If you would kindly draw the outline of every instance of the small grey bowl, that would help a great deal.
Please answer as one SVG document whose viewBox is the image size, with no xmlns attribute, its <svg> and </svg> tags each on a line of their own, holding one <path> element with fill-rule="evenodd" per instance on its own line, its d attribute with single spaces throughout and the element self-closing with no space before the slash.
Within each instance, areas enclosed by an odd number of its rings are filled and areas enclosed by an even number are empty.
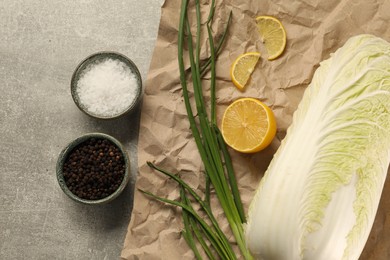
<svg viewBox="0 0 390 260">
<path fill-rule="evenodd" d="M 104 204 L 109 202 L 115 199 L 120 195 L 127 185 L 130 178 L 130 161 L 127 153 L 122 145 L 118 140 L 111 136 L 106 134 L 100 133 L 90 133 L 79 137 L 69 143 L 61 152 L 58 158 L 56 166 L 56 174 L 58 182 L 61 188 L 65 194 L 73 200 L 80 203 L 92 205 Z M 92 138 L 105 139 L 110 141 L 117 146 L 123 155 L 126 169 L 125 170 L 124 176 L 123 180 L 120 185 L 115 192 L 108 196 L 104 198 L 96 200 L 91 200 L 83 199 L 72 193 L 67 186 L 64 179 L 63 172 L 63 168 L 64 164 L 70 153 L 75 148 L 80 144 Z"/>
<path fill-rule="evenodd" d="M 72 76 L 71 83 L 71 94 L 75 104 L 81 111 L 90 116 L 94 118 L 101 119 L 114 119 L 122 116 L 126 114 L 130 113 L 135 109 L 139 102 L 141 98 L 142 94 L 142 78 L 140 73 L 137 67 L 133 61 L 124 55 L 116 52 L 111 52 L 101 51 L 103 52 L 98 52 L 89 56 L 79 63 L 74 72 Z M 111 116 L 107 116 L 91 113 L 93 112 L 88 111 L 86 107 L 81 103 L 77 91 L 77 83 L 80 78 L 89 66 L 100 63 L 107 59 L 111 59 L 118 60 L 122 62 L 127 65 L 130 70 L 135 74 L 137 81 L 136 98 L 131 102 L 129 102 L 128 107 L 122 112 L 118 114 Z"/>
</svg>

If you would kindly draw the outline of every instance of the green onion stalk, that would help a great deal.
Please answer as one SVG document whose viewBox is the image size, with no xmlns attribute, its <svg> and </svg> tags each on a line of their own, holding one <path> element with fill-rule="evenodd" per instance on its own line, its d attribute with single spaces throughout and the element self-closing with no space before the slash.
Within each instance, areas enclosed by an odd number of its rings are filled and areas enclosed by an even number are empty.
<svg viewBox="0 0 390 260">
<path fill-rule="evenodd" d="M 211 185 L 214 190 L 228 222 L 233 235 L 244 259 L 253 259 L 246 246 L 243 227 L 246 220 L 230 156 L 227 147 L 217 126 L 216 111 L 216 59 L 221 50 L 226 37 L 232 14 L 230 13 L 225 30 L 216 45 L 215 43 L 211 27 L 215 10 L 215 0 L 211 0 L 209 15 L 205 25 L 201 25 L 201 13 L 199 0 L 195 0 L 196 16 L 196 32 L 194 38 L 191 31 L 188 14 L 188 5 L 190 0 L 182 0 L 181 5 L 178 39 L 178 60 L 183 97 L 192 133 L 204 166 L 206 185 L 205 193 L 203 198 L 177 175 L 160 168 L 149 161 L 147 165 L 177 182 L 180 188 L 180 201 L 171 200 L 157 196 L 147 191 L 141 191 L 160 201 L 182 208 L 182 213 L 184 228 L 182 232 L 184 238 L 189 246 L 193 251 L 196 259 L 202 259 L 200 249 L 210 259 L 237 259 L 236 254 L 213 214 L 210 204 L 210 193 Z M 206 26 L 210 56 L 204 61 L 200 60 L 200 46 L 201 30 Z M 202 77 L 210 70 L 210 107 L 208 110 L 204 99 Z M 189 84 L 193 86 L 195 109 L 192 108 L 188 88 Z M 184 62 L 184 55 L 188 55 L 190 63 L 190 74 L 187 74 Z M 202 217 L 193 207 L 195 202 L 203 213 Z M 188 49 L 188 54 L 184 49 L 185 45 Z M 206 220 L 203 216 L 206 215 Z"/>
</svg>

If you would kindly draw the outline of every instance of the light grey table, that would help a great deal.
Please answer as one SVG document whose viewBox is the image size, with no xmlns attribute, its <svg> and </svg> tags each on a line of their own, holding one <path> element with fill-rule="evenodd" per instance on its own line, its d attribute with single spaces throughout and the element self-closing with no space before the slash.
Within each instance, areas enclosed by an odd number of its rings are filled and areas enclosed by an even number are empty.
<svg viewBox="0 0 390 260">
<path fill-rule="evenodd" d="M 81 113 L 74 104 L 70 95 L 70 81 L 73 71 L 79 62 L 87 56 L 98 51 L 117 51 L 131 58 L 138 66 L 145 82 L 157 33 L 160 11 L 163 0 L 116 0 L 112 1 L 98 0 L 61 1 L 57 0 L 0 0 L 0 224 L 0 259 L 119 259 L 132 209 L 132 192 L 137 166 L 137 156 L 136 151 L 138 134 L 139 112 L 121 119 L 106 122 L 94 120 Z M 114 136 L 124 143 L 131 157 L 133 178 L 122 196 L 110 204 L 98 207 L 90 207 L 77 204 L 66 197 L 59 188 L 55 176 L 55 166 L 58 155 L 64 146 L 73 139 L 87 132 L 103 132 Z"/>
</svg>

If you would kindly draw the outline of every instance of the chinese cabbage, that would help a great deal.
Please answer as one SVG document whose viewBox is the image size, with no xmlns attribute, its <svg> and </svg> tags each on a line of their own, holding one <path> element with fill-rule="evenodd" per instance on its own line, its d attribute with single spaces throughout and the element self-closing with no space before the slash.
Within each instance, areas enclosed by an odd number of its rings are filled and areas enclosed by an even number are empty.
<svg viewBox="0 0 390 260">
<path fill-rule="evenodd" d="M 264 176 L 250 206 L 248 221 L 245 231 L 247 246 L 255 258 L 267 260 L 293 260 L 297 259 L 320 260 L 358 259 L 368 238 L 378 206 L 390 160 L 390 44 L 384 40 L 371 35 L 359 35 L 351 38 L 327 60 L 321 62 L 294 115 L 292 124 L 287 131 L 287 134 Z"/>
</svg>

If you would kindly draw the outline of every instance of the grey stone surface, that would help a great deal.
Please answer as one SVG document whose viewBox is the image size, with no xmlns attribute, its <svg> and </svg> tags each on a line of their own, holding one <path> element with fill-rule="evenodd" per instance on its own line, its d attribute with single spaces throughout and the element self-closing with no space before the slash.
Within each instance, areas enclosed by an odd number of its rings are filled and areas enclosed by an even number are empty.
<svg viewBox="0 0 390 260">
<path fill-rule="evenodd" d="M 136 150 L 138 133 L 139 111 L 127 117 L 111 121 L 100 121 L 89 118 L 76 108 L 70 94 L 70 81 L 73 71 L 79 62 L 87 56 L 98 51 L 117 51 L 131 58 L 138 66 L 144 80 L 148 70 L 157 33 L 160 11 L 163 0 L 116 0 L 112 1 L 94 0 L 64 1 L 56 0 L 0 0 L 0 210 L 0 259 L 119 259 L 132 207 L 132 188 L 135 181 L 137 157 Z M 63 194 L 55 178 L 55 166 L 58 155 L 63 147 L 74 138 L 89 132 L 101 132 L 113 135 L 124 144 L 131 157 L 133 178 L 124 193 L 111 204 L 95 207 L 80 205 L 72 201 Z"/>
</svg>

